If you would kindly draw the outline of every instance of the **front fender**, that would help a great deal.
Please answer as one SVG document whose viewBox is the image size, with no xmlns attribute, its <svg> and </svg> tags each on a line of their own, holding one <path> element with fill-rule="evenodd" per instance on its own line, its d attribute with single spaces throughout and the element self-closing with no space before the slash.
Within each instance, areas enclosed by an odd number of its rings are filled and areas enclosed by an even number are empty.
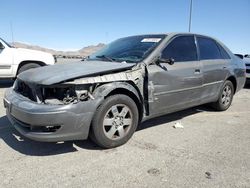
<svg viewBox="0 0 250 188">
<path fill-rule="evenodd" d="M 138 88 L 134 88 L 137 87 L 132 85 L 132 84 L 125 82 L 114 82 L 110 83 L 104 84 L 100 86 L 93 92 L 93 96 L 96 98 L 102 97 L 103 99 L 107 96 L 113 91 L 115 90 L 124 89 L 133 93 L 137 98 L 140 102 L 142 99 L 142 97 L 140 93 L 139 92 Z"/>
<path fill-rule="evenodd" d="M 109 83 L 102 85 L 99 87 L 92 93 L 95 98 L 102 98 L 100 104 L 104 101 L 106 97 L 112 94 L 122 94 L 127 95 L 133 99 L 137 106 L 139 111 L 139 117 L 140 121 L 141 121 L 146 111 L 144 104 L 144 99 L 140 91 L 135 84 L 134 86 L 133 83 L 125 82 L 111 82 L 113 83 Z"/>
</svg>

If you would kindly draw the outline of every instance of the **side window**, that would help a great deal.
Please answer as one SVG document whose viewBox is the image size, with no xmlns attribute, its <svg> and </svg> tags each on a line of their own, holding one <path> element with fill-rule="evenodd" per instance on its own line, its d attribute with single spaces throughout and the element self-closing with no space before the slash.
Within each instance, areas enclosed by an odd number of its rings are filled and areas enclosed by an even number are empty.
<svg viewBox="0 0 250 188">
<path fill-rule="evenodd" d="M 197 37 L 198 44 L 199 46 L 200 56 L 200 60 L 218 59 L 222 59 L 222 58 L 219 48 L 214 40 L 208 38 L 202 37 Z"/>
<path fill-rule="evenodd" d="M 197 59 L 197 52 L 195 43 L 194 38 L 194 36 L 180 36 L 171 41 L 169 45 L 163 50 L 162 54 L 162 58 L 167 59 L 172 58 L 176 61 L 174 62 L 187 61 L 196 61 Z"/>
<path fill-rule="evenodd" d="M 226 51 L 221 45 L 217 43 L 217 44 L 219 48 L 223 59 L 231 59 L 229 55 Z"/>
</svg>

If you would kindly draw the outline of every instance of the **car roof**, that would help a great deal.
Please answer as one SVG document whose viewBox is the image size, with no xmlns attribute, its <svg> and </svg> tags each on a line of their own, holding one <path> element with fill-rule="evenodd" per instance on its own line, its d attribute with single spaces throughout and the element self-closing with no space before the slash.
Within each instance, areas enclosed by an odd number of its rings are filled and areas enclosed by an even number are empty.
<svg viewBox="0 0 250 188">
<path fill-rule="evenodd" d="M 183 32 L 167 32 L 165 33 L 151 33 L 143 34 L 135 35 L 131 35 L 131 37 L 134 36 L 147 36 L 162 35 L 169 36 L 184 35 L 194 35 L 206 37 L 211 38 L 216 40 L 218 40 L 210 36 L 202 34 L 197 33 Z"/>
</svg>

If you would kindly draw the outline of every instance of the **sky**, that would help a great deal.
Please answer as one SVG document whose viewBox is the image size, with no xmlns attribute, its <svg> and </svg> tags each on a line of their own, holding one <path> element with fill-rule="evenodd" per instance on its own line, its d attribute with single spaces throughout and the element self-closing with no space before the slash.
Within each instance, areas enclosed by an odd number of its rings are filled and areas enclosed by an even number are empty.
<svg viewBox="0 0 250 188">
<path fill-rule="evenodd" d="M 85 46 L 101 43 L 108 43 L 118 38 L 138 34 L 177 32 L 188 32 L 190 0 L 66 0 L 0 0 L 0 37 L 10 42 L 12 41 L 12 32 L 14 41 L 37 45 L 58 50 L 72 50 L 79 49 Z M 208 35 L 219 39 L 235 53 L 250 54 L 250 0 L 193 0 L 192 19 L 191 32 Z"/>
</svg>

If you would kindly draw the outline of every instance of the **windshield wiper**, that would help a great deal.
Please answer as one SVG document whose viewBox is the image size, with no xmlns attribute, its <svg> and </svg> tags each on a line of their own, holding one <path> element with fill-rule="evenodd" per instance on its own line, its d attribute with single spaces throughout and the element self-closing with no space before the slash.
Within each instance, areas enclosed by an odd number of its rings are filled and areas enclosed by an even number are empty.
<svg viewBox="0 0 250 188">
<path fill-rule="evenodd" d="M 104 55 L 99 55 L 101 56 L 97 56 L 95 57 L 105 59 L 112 62 L 113 62 L 116 60 L 108 56 Z"/>
<path fill-rule="evenodd" d="M 94 57 L 98 58 L 105 59 L 112 62 L 116 62 L 123 63 L 121 62 L 128 63 L 126 62 L 131 62 L 135 63 L 132 61 L 128 60 L 124 60 L 120 58 L 115 58 L 104 55 L 101 55 L 97 56 Z M 89 59 L 88 57 L 87 59 Z"/>
</svg>

